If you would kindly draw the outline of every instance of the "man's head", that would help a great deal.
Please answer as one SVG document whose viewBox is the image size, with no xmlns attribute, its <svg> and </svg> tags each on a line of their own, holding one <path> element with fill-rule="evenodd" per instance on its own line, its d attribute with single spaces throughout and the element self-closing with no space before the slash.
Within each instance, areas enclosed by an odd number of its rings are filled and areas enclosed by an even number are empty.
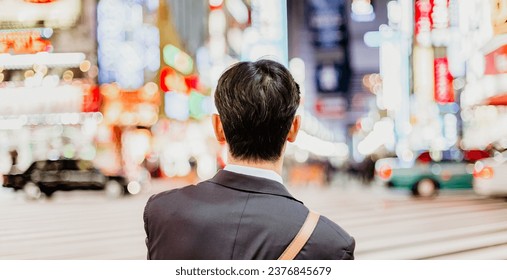
<svg viewBox="0 0 507 280">
<path fill-rule="evenodd" d="M 275 161 L 280 158 L 286 141 L 294 141 L 298 131 L 300 122 L 299 116 L 294 116 L 299 105 L 300 97 L 299 88 L 288 70 L 282 64 L 269 60 L 260 60 L 255 62 L 241 62 L 234 65 L 225 72 L 219 80 L 215 94 L 215 103 L 219 116 L 214 115 L 213 120 L 217 139 L 228 143 L 231 156 L 236 159 L 255 162 L 270 161 Z"/>
</svg>

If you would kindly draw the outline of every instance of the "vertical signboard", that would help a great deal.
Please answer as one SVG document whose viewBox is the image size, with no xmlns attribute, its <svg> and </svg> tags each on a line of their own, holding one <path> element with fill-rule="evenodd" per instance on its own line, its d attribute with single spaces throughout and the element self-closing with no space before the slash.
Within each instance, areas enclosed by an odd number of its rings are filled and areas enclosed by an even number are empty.
<svg viewBox="0 0 507 280">
<path fill-rule="evenodd" d="M 415 13 L 414 34 L 415 40 L 419 45 L 424 46 L 431 46 L 431 29 L 433 24 L 431 16 L 432 10 L 432 1 L 428 0 L 415 0 L 415 8 L 414 15 Z"/>
<path fill-rule="evenodd" d="M 306 0 L 306 20 L 308 28 L 312 36 L 312 41 L 317 59 L 315 70 L 315 75 L 316 87 L 319 93 L 328 97 L 345 98 L 348 94 L 351 75 L 350 63 L 348 51 L 347 17 L 346 12 L 346 1 L 342 0 Z"/>
<path fill-rule="evenodd" d="M 439 103 L 449 103 L 455 101 L 454 92 L 452 85 L 453 78 L 449 70 L 449 66 L 447 57 L 434 58 L 434 70 L 435 90 L 434 88 L 435 96 L 435 101 Z"/>
<path fill-rule="evenodd" d="M 448 27 L 449 25 L 449 11 L 448 13 L 449 0 L 432 0 L 430 1 L 431 5 L 431 16 L 432 28 L 435 29 L 444 29 Z"/>
<path fill-rule="evenodd" d="M 402 75 L 402 64 L 400 40 L 399 35 L 394 38 L 383 34 L 384 38 L 383 43 L 380 47 L 380 74 L 382 78 L 382 89 L 381 94 L 377 100 L 378 104 L 377 104 L 381 109 L 385 109 L 393 111 L 400 110 L 402 106 L 402 100 L 403 88 L 400 79 Z"/>
<path fill-rule="evenodd" d="M 432 42 L 434 46 L 447 46 L 449 43 L 449 0 L 431 0 L 431 12 L 432 32 L 431 30 L 432 38 Z"/>
<path fill-rule="evenodd" d="M 466 41 L 459 29 L 460 27 L 459 16 L 460 18 L 460 8 L 461 2 L 457 0 L 449 0 L 449 37 L 448 52 L 449 66 L 451 74 L 455 77 L 464 77 L 466 73 L 466 58 L 464 45 Z"/>
<path fill-rule="evenodd" d="M 413 86 L 414 90 L 414 94 L 416 95 L 418 102 L 427 104 L 433 100 L 434 96 L 434 53 L 433 48 L 427 47 L 415 46 L 413 50 L 413 76 L 414 82 Z"/>
</svg>

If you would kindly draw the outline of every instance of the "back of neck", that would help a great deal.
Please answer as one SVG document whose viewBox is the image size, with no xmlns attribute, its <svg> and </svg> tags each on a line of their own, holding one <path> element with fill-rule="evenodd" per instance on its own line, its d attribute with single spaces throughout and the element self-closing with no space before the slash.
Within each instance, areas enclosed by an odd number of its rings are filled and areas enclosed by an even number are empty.
<svg viewBox="0 0 507 280">
<path fill-rule="evenodd" d="M 275 172 L 281 176 L 282 175 L 283 157 L 281 157 L 276 161 L 248 161 L 236 159 L 234 158 L 229 154 L 228 160 L 228 164 L 232 164 L 242 166 L 258 168 L 262 169 L 271 170 Z"/>
</svg>

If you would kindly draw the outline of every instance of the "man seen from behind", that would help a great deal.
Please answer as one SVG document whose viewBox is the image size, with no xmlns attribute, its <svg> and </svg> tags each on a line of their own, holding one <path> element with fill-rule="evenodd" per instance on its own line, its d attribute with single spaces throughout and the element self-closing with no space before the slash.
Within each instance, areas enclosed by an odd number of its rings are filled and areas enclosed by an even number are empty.
<svg viewBox="0 0 507 280">
<path fill-rule="evenodd" d="M 178 259 L 182 260 L 199 259 L 277 259 L 299 231 L 304 222 L 309 210 L 303 203 L 292 196 L 284 186 L 281 174 L 286 143 L 295 141 L 301 124 L 301 118 L 296 114 L 300 101 L 299 88 L 286 68 L 277 62 L 269 60 L 261 60 L 254 62 L 239 62 L 224 72 L 218 82 L 215 94 L 215 104 L 219 114 L 212 114 L 213 130 L 218 141 L 228 146 L 228 164 L 212 178 L 195 185 L 168 191 L 152 196 L 145 207 L 144 218 L 148 259 Z M 295 259 L 354 259 L 355 241 L 345 230 L 324 216 L 320 216 L 314 231 Z"/>
</svg>

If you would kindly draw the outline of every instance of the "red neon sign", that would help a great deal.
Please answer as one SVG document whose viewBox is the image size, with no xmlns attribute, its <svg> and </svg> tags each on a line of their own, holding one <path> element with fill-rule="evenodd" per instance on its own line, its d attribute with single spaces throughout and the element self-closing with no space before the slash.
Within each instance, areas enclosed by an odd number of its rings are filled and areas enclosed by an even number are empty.
<svg viewBox="0 0 507 280">
<path fill-rule="evenodd" d="M 507 45 L 504 45 L 500 47 L 489 53 L 485 55 L 485 70 L 484 74 L 487 75 L 495 75 L 505 73 L 507 73 Z"/>
<path fill-rule="evenodd" d="M 429 33 L 433 24 L 431 15 L 432 13 L 433 5 L 432 1 L 428 0 L 416 0 L 415 5 L 415 34 L 416 36 L 422 33 Z"/>
<path fill-rule="evenodd" d="M 434 74 L 435 84 L 434 93 L 435 101 L 439 103 L 448 103 L 456 101 L 454 97 L 454 92 L 452 84 L 453 78 L 449 70 L 448 60 L 447 57 L 443 57 L 439 58 L 434 58 Z"/>
<path fill-rule="evenodd" d="M 177 73 L 176 72 L 176 71 L 169 67 L 165 67 L 161 70 L 160 75 L 160 87 L 164 93 L 165 92 L 172 90 L 188 93 L 189 89 L 189 87 L 184 77 Z M 187 82 L 190 83 L 191 85 L 191 81 Z"/>
<path fill-rule="evenodd" d="M 102 101 L 98 86 L 96 85 L 85 84 L 84 86 L 83 84 L 83 89 L 84 93 L 83 98 L 82 112 L 98 112 L 100 108 L 101 102 Z"/>
</svg>

